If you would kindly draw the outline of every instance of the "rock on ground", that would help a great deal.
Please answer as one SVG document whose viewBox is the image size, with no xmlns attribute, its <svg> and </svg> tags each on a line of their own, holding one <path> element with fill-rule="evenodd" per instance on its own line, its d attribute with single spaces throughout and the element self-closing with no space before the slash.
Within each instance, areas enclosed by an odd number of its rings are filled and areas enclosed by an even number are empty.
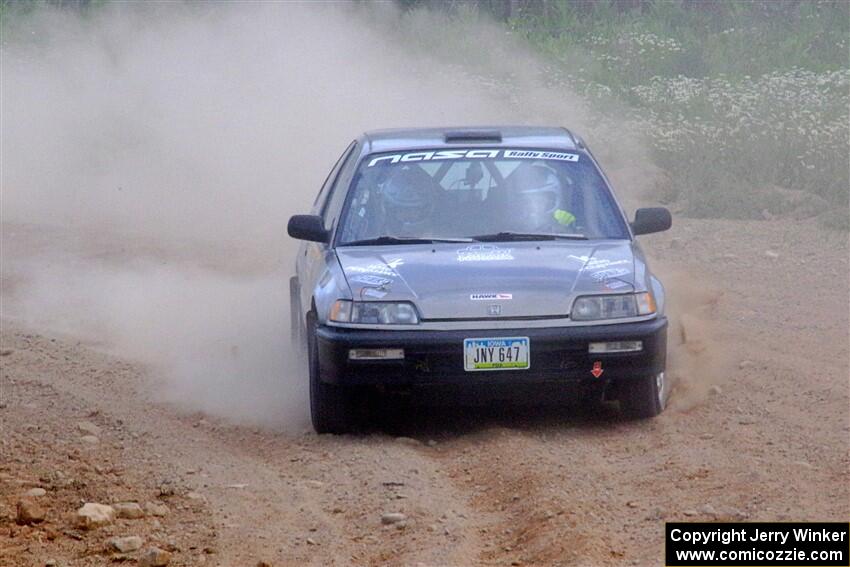
<svg viewBox="0 0 850 567">
<path fill-rule="evenodd" d="M 384 513 L 381 517 L 381 522 L 386 525 L 398 523 L 406 520 L 406 515 L 401 513 Z"/>
<path fill-rule="evenodd" d="M 17 502 L 17 509 L 16 522 L 20 525 L 30 525 L 42 522 L 45 518 L 45 510 L 37 503 L 33 499 L 25 498 Z"/>
<path fill-rule="evenodd" d="M 168 565 L 171 559 L 171 553 L 156 547 L 151 547 L 141 556 L 138 563 L 139 567 L 164 567 Z"/>
<path fill-rule="evenodd" d="M 108 540 L 108 545 L 115 550 L 123 553 L 127 553 L 139 550 L 143 544 L 142 538 L 138 536 L 127 536 L 125 537 L 115 537 Z"/>
<path fill-rule="evenodd" d="M 701 506 L 699 510 L 702 514 L 712 516 L 716 516 L 717 512 L 715 508 L 710 504 L 706 504 L 702 506 Z"/>
<path fill-rule="evenodd" d="M 112 504 L 117 518 L 128 519 L 137 519 L 145 517 L 145 513 L 139 504 L 132 502 L 124 502 L 120 503 Z"/>
<path fill-rule="evenodd" d="M 156 517 L 162 517 L 166 516 L 169 512 L 169 508 L 164 504 L 156 502 L 147 502 L 145 505 L 145 511 L 148 515 Z"/>
<path fill-rule="evenodd" d="M 112 523 L 115 517 L 115 510 L 112 506 L 95 503 L 85 503 L 76 513 L 76 522 L 78 527 L 85 529 L 92 529 Z"/>
<path fill-rule="evenodd" d="M 88 421 L 82 421 L 77 424 L 77 429 L 82 433 L 87 435 L 96 436 L 100 435 L 101 431 L 99 427 L 92 423 Z"/>
</svg>

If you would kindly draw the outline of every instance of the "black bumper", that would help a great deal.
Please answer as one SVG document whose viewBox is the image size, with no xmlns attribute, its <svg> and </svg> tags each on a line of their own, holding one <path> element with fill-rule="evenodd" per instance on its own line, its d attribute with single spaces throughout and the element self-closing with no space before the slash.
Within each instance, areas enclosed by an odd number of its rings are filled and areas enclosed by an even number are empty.
<svg viewBox="0 0 850 567">
<path fill-rule="evenodd" d="M 644 322 L 591 326 L 495 330 L 421 331 L 365 330 L 320 326 L 317 330 L 320 378 L 324 382 L 349 385 L 384 385 L 391 386 L 571 382 L 602 382 L 652 375 L 664 371 L 666 360 L 667 319 L 663 317 Z M 468 372 L 463 369 L 463 342 L 465 338 L 529 336 L 531 368 L 527 370 L 504 370 L 489 372 Z M 349 361 L 348 354 L 351 348 L 403 348 L 405 355 L 404 361 Z M 643 350 L 638 353 L 588 354 L 588 344 L 592 342 L 638 340 L 643 341 Z M 595 363 L 600 363 L 601 374 L 597 377 L 592 373 Z"/>
</svg>

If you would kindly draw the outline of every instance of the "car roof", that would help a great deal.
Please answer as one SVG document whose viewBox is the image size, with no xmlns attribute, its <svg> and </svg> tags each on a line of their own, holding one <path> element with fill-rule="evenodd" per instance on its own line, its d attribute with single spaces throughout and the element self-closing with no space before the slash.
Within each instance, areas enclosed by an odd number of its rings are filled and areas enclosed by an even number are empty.
<svg viewBox="0 0 850 567">
<path fill-rule="evenodd" d="M 465 126 L 458 127 L 391 129 L 369 131 L 363 134 L 364 145 L 363 154 L 391 151 L 479 146 L 565 149 L 569 150 L 584 149 L 582 140 L 564 127 L 513 126 Z"/>
</svg>

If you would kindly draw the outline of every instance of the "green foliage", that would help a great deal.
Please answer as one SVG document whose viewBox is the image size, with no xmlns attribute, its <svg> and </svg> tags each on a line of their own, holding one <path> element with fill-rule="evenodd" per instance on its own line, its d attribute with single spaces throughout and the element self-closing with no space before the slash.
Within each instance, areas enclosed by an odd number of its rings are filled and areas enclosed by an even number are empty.
<svg viewBox="0 0 850 567">
<path fill-rule="evenodd" d="M 0 0 L 0 25 L 4 26 L 9 25 L 9 22 L 14 20 L 20 16 L 31 12 L 45 3 L 34 0 Z"/>
<path fill-rule="evenodd" d="M 678 46 L 677 50 L 657 52 L 650 43 L 644 57 L 630 61 L 655 68 L 657 55 L 664 55 L 664 65 L 657 67 L 663 76 L 681 74 L 698 77 L 723 73 L 729 75 L 754 75 L 795 68 L 819 71 L 846 69 L 848 64 L 848 35 L 850 31 L 850 4 L 843 1 L 707 1 L 662 0 L 625 3 L 621 1 L 601 0 L 593 2 L 531 2 L 509 24 L 536 44 L 553 40 L 563 47 L 588 47 L 614 56 L 637 55 L 634 51 L 627 51 L 630 37 L 653 36 Z"/>
<path fill-rule="evenodd" d="M 81 15 L 86 16 L 108 3 L 108 0 L 0 0 L 0 38 L 5 39 L 10 31 L 16 30 L 18 25 L 27 21 L 27 17 L 38 10 L 46 9 L 75 11 Z"/>
<path fill-rule="evenodd" d="M 825 199 L 836 212 L 831 225 L 847 225 L 850 189 L 850 66 L 850 3 L 819 1 L 720 2 L 599 0 L 595 1 L 524 3 L 525 10 L 508 22 L 512 29 L 557 63 L 571 84 L 587 97 L 612 97 L 627 102 L 651 145 L 658 164 L 672 173 L 674 195 L 695 216 L 751 217 L 760 215 L 766 204 L 760 201 L 767 185 L 803 190 Z"/>
</svg>

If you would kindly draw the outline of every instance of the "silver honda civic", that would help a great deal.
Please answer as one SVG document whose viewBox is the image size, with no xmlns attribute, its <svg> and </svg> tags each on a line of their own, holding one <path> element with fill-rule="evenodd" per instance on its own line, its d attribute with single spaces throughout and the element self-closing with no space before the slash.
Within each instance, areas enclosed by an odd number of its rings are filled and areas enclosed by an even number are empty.
<svg viewBox="0 0 850 567">
<path fill-rule="evenodd" d="M 359 406 L 364 391 L 417 393 L 429 390 L 468 393 L 480 400 L 497 391 L 525 399 L 530 391 L 567 392 L 589 402 L 613 399 L 628 417 L 649 418 L 662 412 L 670 390 L 665 378 L 667 324 L 663 285 L 651 272 L 635 236 L 669 229 L 672 217 L 664 207 L 639 209 L 630 223 L 591 152 L 578 136 L 561 127 L 489 127 L 485 128 L 427 128 L 367 132 L 352 142 L 330 172 L 309 214 L 290 218 L 288 235 L 302 241 L 290 285 L 293 340 L 308 356 L 311 421 L 317 432 L 343 433 L 360 425 L 364 415 Z"/>
</svg>

